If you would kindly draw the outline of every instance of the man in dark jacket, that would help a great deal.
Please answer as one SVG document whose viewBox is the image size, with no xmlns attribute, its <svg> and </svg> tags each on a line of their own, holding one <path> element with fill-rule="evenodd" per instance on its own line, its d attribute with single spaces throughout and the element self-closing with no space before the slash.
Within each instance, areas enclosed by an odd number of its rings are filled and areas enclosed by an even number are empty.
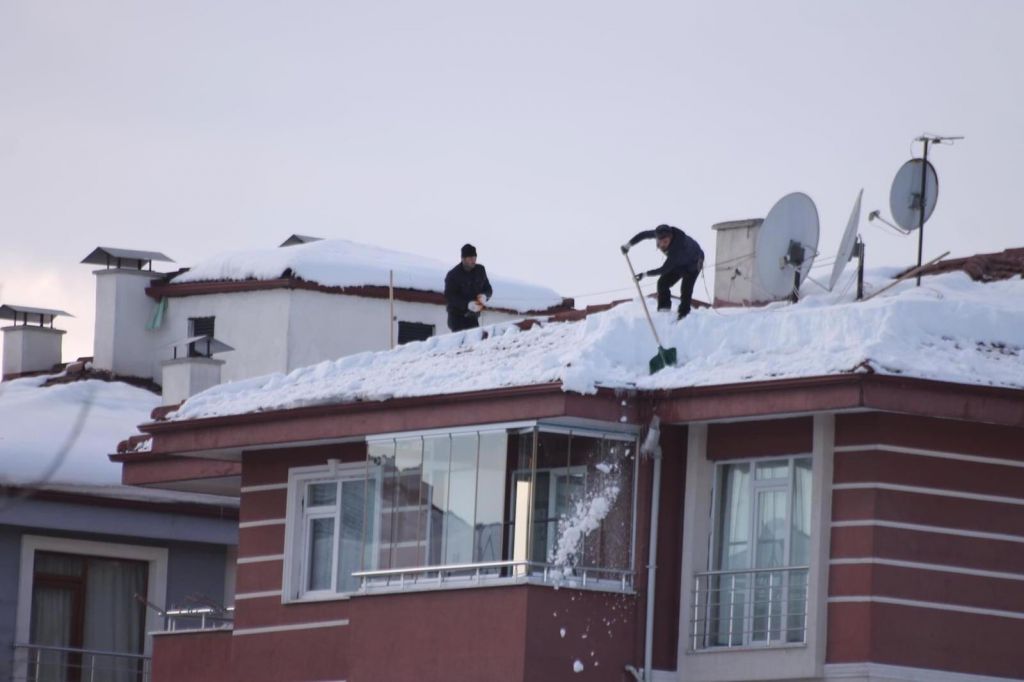
<svg viewBox="0 0 1024 682">
<path fill-rule="evenodd" d="M 484 266 L 476 264 L 477 254 L 474 245 L 466 243 L 461 250 L 461 262 L 449 271 L 446 276 L 444 293 L 448 315 L 448 326 L 452 332 L 479 327 L 479 316 L 487 301 L 493 294 Z"/>
<path fill-rule="evenodd" d="M 678 320 L 690 314 L 692 294 L 695 283 L 703 267 L 704 253 L 696 241 L 676 227 L 663 224 L 653 230 L 641 231 L 620 248 L 625 255 L 632 246 L 643 240 L 654 238 L 658 248 L 667 256 L 664 264 L 659 268 L 635 275 L 638 282 L 645 276 L 659 276 L 657 284 L 659 311 L 671 311 L 671 287 L 677 282 L 682 280 L 680 296 L 681 300 L 678 311 Z"/>
</svg>

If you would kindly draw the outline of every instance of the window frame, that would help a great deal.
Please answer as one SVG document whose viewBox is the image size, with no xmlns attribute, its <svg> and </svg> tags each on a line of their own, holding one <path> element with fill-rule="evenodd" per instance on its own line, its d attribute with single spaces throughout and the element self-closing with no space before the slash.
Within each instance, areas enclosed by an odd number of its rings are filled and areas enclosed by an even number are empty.
<svg viewBox="0 0 1024 682">
<path fill-rule="evenodd" d="M 308 514 L 303 504 L 308 485 L 317 482 L 339 482 L 344 479 L 373 481 L 373 490 L 366 493 L 376 500 L 382 497 L 384 478 L 376 471 L 371 478 L 371 467 L 368 457 L 351 463 L 329 458 L 326 464 L 291 468 L 288 473 L 285 539 L 285 557 L 282 575 L 281 602 L 286 603 L 342 600 L 364 593 L 360 591 L 339 592 L 337 570 L 339 550 L 341 499 L 336 497 L 333 516 L 325 509 L 322 514 Z M 632 451 L 628 456 L 631 471 L 628 489 L 621 492 L 629 494 L 628 512 L 631 526 L 628 541 L 628 571 L 636 572 L 637 515 L 639 476 L 640 445 L 637 431 L 618 428 L 580 427 L 533 421 L 520 421 L 367 435 L 365 441 L 368 451 L 371 444 L 385 441 L 418 438 L 422 440 L 434 436 L 505 431 L 509 433 L 543 432 L 594 438 L 626 444 Z M 306 589 L 309 566 L 309 520 L 323 517 L 335 518 L 333 543 L 331 588 L 315 590 Z M 372 529 L 372 544 L 363 543 L 363 553 L 379 551 L 383 541 L 383 524 L 376 520 Z M 515 480 L 514 471 L 507 469 L 502 495 L 508 495 L 508 483 Z M 510 502 L 507 498 L 503 505 L 505 515 L 503 525 L 510 526 Z M 422 543 L 429 554 L 432 526 L 428 517 L 427 528 L 428 538 Z M 529 506 L 532 510 L 535 478 L 531 473 Z M 585 467 L 575 465 L 569 468 L 569 474 L 580 470 L 585 474 Z M 435 589 L 451 589 L 452 585 L 445 583 Z M 474 474 L 479 478 L 479 460 Z M 591 589 L 602 589 L 595 581 Z M 510 583 L 522 576 L 510 576 Z M 388 590 L 373 589 L 369 594 Z M 554 488 L 555 482 L 553 477 L 550 484 Z M 364 508 L 364 525 L 367 516 Z"/>
<path fill-rule="evenodd" d="M 56 536 L 42 536 L 26 534 L 21 537 L 21 550 L 15 623 L 15 644 L 29 644 L 30 634 L 32 600 L 34 585 L 36 553 L 40 551 L 88 557 L 139 561 L 148 563 L 146 601 L 166 609 L 167 578 L 169 550 L 164 547 L 135 545 L 76 539 Z M 146 607 L 144 623 L 143 656 L 152 657 L 152 632 L 162 629 L 161 617 L 154 609 Z M 20 679 L 28 674 L 28 661 L 27 652 L 20 648 L 15 654 L 13 665 L 14 679 Z"/>
<path fill-rule="evenodd" d="M 790 569 L 801 565 L 792 562 L 792 543 L 797 465 L 798 461 L 807 461 L 811 472 L 809 506 L 814 495 L 814 457 L 812 452 L 738 458 L 714 462 L 712 469 L 712 486 L 708 561 L 706 571 L 711 572 L 734 570 L 739 571 L 747 570 L 752 571 L 767 568 Z M 721 565 L 722 518 L 724 495 L 724 473 L 727 466 L 749 464 L 749 479 L 744 493 L 748 495 L 749 505 L 746 522 L 750 532 L 747 541 L 748 560 L 746 567 L 725 569 Z M 786 531 L 783 543 L 784 563 L 777 567 L 757 567 L 757 525 L 758 499 L 762 493 L 779 490 L 785 490 L 787 497 L 785 524 Z M 805 641 L 799 642 L 772 639 L 772 631 L 766 631 L 767 640 L 755 639 L 746 640 L 746 633 L 742 644 L 725 646 L 709 646 L 705 650 L 731 650 L 755 648 L 774 648 L 806 645 L 810 594 L 806 582 L 803 589 L 808 603 L 804 617 Z M 758 465 L 785 461 L 787 469 L 784 486 L 779 484 L 782 479 L 757 479 Z M 789 603 L 788 591 L 793 588 L 784 583 L 782 603 Z M 747 614 L 745 605 L 743 622 L 756 619 L 756 614 Z M 807 571 L 809 580 L 814 558 L 808 556 Z M 781 618 L 787 620 L 794 615 L 787 612 Z"/>
<path fill-rule="evenodd" d="M 340 517 L 341 509 L 341 481 L 346 480 L 359 480 L 374 484 L 375 495 L 383 485 L 379 477 L 369 478 L 366 461 L 341 463 L 337 460 L 329 460 L 327 464 L 289 469 L 287 496 L 287 511 L 285 535 L 286 554 L 283 569 L 284 588 L 282 594 L 282 603 L 346 599 L 353 593 L 336 591 L 338 546 L 341 529 Z M 306 590 L 309 563 L 308 554 L 309 521 L 315 518 L 331 518 L 335 519 L 332 545 L 331 568 L 331 589 Z M 304 504 L 306 492 L 312 483 L 336 483 L 336 493 L 333 516 L 327 516 L 325 512 L 316 512 L 311 515 L 307 514 Z M 380 542 L 380 529 L 377 523 L 374 528 L 374 545 Z"/>
</svg>

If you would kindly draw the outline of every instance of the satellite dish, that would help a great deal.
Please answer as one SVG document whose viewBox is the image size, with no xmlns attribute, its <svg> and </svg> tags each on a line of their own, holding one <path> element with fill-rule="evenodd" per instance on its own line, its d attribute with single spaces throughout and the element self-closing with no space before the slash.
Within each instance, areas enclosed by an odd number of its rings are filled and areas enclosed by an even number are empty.
<svg viewBox="0 0 1024 682">
<path fill-rule="evenodd" d="M 816 254 L 819 237 L 819 222 L 817 210 L 814 203 L 808 195 L 798 192 L 786 195 L 772 207 L 759 230 L 754 251 L 757 294 L 777 300 L 791 296 L 802 280 L 809 274 L 813 260 Z"/>
<path fill-rule="evenodd" d="M 929 161 L 921 159 L 912 159 L 904 164 L 897 173 L 893 181 L 890 193 L 890 209 L 894 219 L 899 226 L 908 231 L 918 229 L 922 223 L 929 219 L 936 206 L 938 190 L 938 179 L 934 168 Z M 922 173 L 926 177 L 924 204 L 924 219 L 920 218 L 921 206 Z"/>
<path fill-rule="evenodd" d="M 828 290 L 832 291 L 847 263 L 852 259 L 857 239 L 863 189 L 861 189 L 844 231 L 833 267 L 829 282 Z"/>
</svg>

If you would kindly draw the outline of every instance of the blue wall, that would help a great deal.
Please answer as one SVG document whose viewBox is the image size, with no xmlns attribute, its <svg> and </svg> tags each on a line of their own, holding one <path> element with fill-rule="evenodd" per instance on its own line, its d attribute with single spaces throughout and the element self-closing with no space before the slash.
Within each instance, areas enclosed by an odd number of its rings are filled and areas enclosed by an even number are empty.
<svg viewBox="0 0 1024 682">
<path fill-rule="evenodd" d="M 209 518 L 112 507 L 98 507 L 77 503 L 48 502 L 29 499 L 4 507 L 4 498 L 0 495 L 0 680 L 11 679 L 16 620 L 22 536 L 26 534 L 168 548 L 167 600 L 165 606 L 189 606 L 188 596 L 198 594 L 224 604 L 225 561 L 229 547 L 237 544 L 237 520 Z"/>
</svg>

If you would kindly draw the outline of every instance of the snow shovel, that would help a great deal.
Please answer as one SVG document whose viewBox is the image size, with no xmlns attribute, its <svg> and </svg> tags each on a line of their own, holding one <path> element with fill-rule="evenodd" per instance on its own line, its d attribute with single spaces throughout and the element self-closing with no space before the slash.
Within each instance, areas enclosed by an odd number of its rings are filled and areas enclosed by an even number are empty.
<svg viewBox="0 0 1024 682">
<path fill-rule="evenodd" d="M 630 259 L 628 253 L 624 252 L 623 254 L 627 262 L 633 280 L 636 286 L 640 300 L 642 306 L 654 337 L 658 346 L 658 352 L 649 362 L 650 375 L 663 369 L 667 366 L 675 366 L 677 361 L 677 352 L 675 348 L 664 348 L 661 343 L 651 317 L 643 294 Z"/>
</svg>

